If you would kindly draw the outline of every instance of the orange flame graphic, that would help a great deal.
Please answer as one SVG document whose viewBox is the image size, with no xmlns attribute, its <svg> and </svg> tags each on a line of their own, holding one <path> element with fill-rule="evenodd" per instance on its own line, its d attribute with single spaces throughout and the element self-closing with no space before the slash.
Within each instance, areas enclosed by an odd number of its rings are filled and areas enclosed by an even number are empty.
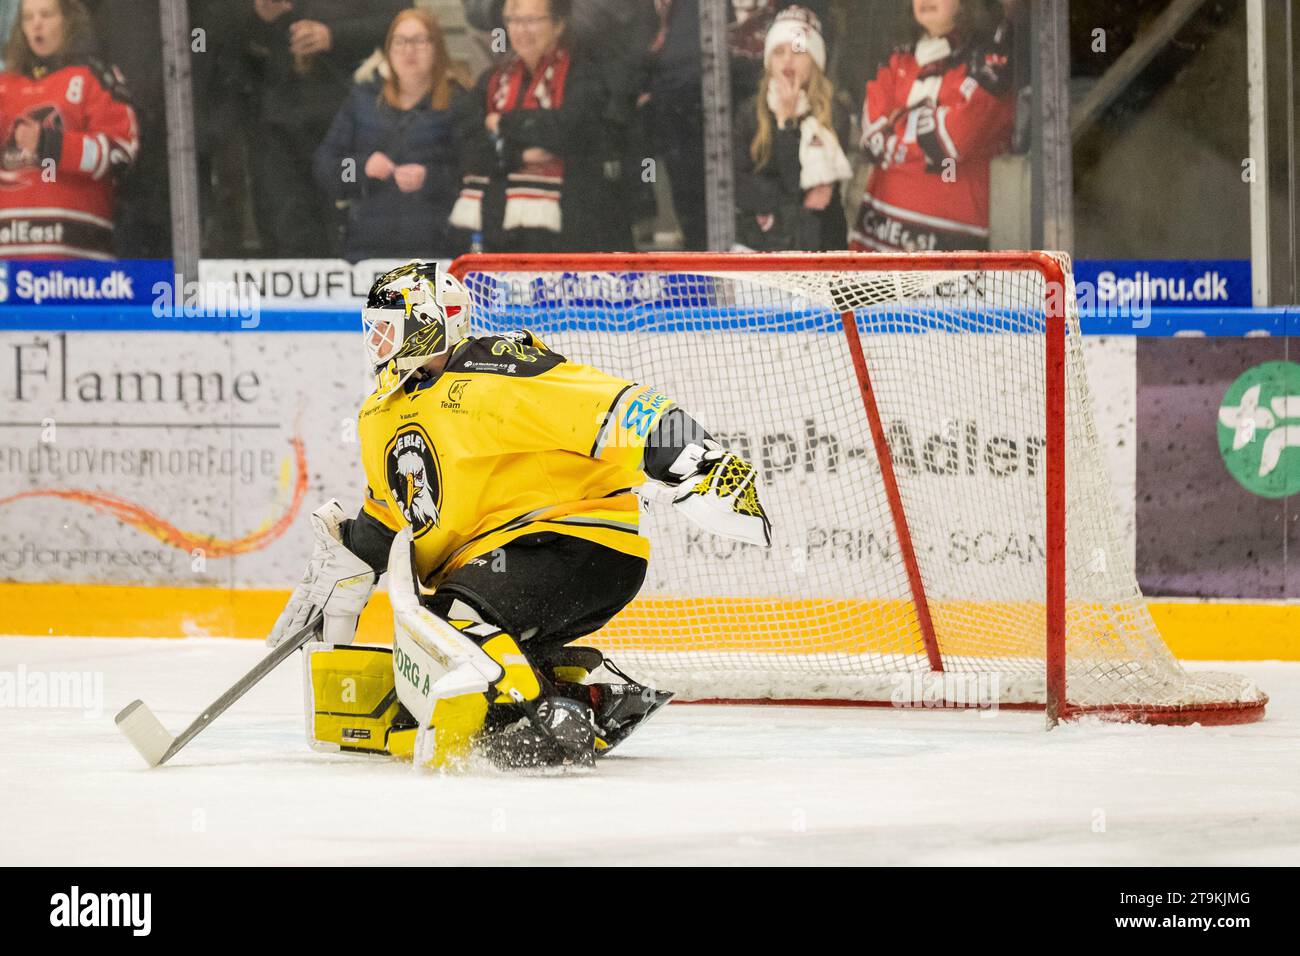
<svg viewBox="0 0 1300 956">
<path fill-rule="evenodd" d="M 300 508 L 307 489 L 307 465 L 304 444 L 299 437 L 290 439 L 294 452 L 296 472 L 291 501 L 287 510 L 277 520 L 269 521 L 253 532 L 240 538 L 227 540 L 208 535 L 181 530 L 150 510 L 115 495 L 85 490 L 44 489 L 24 492 L 0 499 L 0 506 L 29 498 L 47 497 L 79 502 L 136 528 L 164 543 L 186 551 L 200 550 L 209 558 L 228 557 L 262 549 L 282 535 L 292 524 Z"/>
</svg>

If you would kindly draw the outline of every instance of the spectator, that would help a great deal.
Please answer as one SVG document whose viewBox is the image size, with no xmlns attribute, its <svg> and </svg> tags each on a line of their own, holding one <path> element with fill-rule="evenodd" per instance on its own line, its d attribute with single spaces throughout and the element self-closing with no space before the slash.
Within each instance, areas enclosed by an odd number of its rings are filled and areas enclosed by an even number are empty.
<svg viewBox="0 0 1300 956">
<path fill-rule="evenodd" d="M 568 48 L 566 36 L 570 0 L 507 0 L 503 15 L 512 56 L 485 72 L 457 112 L 458 137 L 461 144 L 464 187 L 452 212 L 451 223 L 471 235 L 478 233 L 488 251 L 570 251 L 587 249 L 600 228 L 599 198 L 603 191 L 600 152 L 591 146 L 599 142 L 604 93 L 595 69 Z"/>
<path fill-rule="evenodd" d="M 432 13 L 408 8 L 396 16 L 385 39 L 382 80 L 357 83 L 315 155 L 315 181 L 332 199 L 349 201 L 342 254 L 351 262 L 366 258 L 431 258 L 456 254 L 449 235 L 448 218 L 459 187 L 451 105 L 454 95 L 467 95 L 451 76 L 444 33 Z"/>
<path fill-rule="evenodd" d="M 653 194 L 642 180 L 643 164 L 647 151 L 636 103 L 641 84 L 645 55 L 659 23 L 649 0 L 572 0 L 566 31 L 572 51 L 586 59 L 599 74 L 604 86 L 605 104 L 601 114 L 599 150 L 601 154 L 604 191 L 601 200 L 600 234 L 589 237 L 590 250 L 624 250 L 632 247 L 632 227 L 640 207 L 648 206 L 648 215 L 653 215 Z M 476 29 L 489 32 L 500 27 L 504 0 L 462 0 L 467 22 Z"/>
<path fill-rule="evenodd" d="M 317 189 L 312 174 L 314 152 L 351 89 L 353 72 L 381 43 L 397 12 L 411 4 L 405 0 L 253 0 L 244 21 L 244 53 L 248 57 L 255 98 L 251 158 L 254 207 L 265 255 L 276 257 L 319 257 L 333 254 L 334 214 L 328 199 Z"/>
<path fill-rule="evenodd" d="M 661 24 L 651 45 L 646 81 L 641 103 L 648 112 L 647 124 L 653 149 L 667 167 L 674 209 L 688 250 L 705 250 L 707 237 L 699 0 L 652 0 Z M 760 40 L 777 11 L 793 4 L 788 0 L 730 0 L 728 7 L 730 65 L 732 77 L 733 105 L 753 90 L 759 75 Z M 804 0 L 816 12 L 823 12 L 827 0 Z"/>
<path fill-rule="evenodd" d="M 136 117 L 127 100 L 121 73 L 88 54 L 94 47 L 88 11 L 80 0 L 22 0 L 19 27 L 10 36 L 5 54 L 6 70 L 0 74 L 0 232 L 0 258 L 113 258 L 115 177 L 133 163 L 138 151 Z"/>
<path fill-rule="evenodd" d="M 1014 97 L 1011 88 L 1009 27 L 984 0 L 910 0 L 919 35 L 912 46 L 897 49 L 866 88 L 862 144 L 874 163 L 850 239 L 852 248 L 890 251 L 979 249 L 988 248 L 989 158 L 1008 149 L 1014 120 Z"/>
<path fill-rule="evenodd" d="M 852 177 L 852 169 L 840 144 L 850 129 L 847 114 L 835 100 L 831 81 L 825 76 L 826 50 L 819 19 L 810 11 L 795 5 L 778 14 L 766 35 L 763 56 L 764 70 L 757 93 L 740 106 L 734 121 L 736 140 L 733 154 L 736 166 L 737 241 L 757 251 L 827 251 L 845 248 L 847 228 L 839 183 Z"/>
<path fill-rule="evenodd" d="M 733 106 L 748 98 L 763 76 L 766 35 L 778 12 L 793 5 L 801 6 L 812 13 L 821 25 L 821 35 L 826 46 L 832 38 L 827 29 L 830 0 L 804 0 L 798 5 L 790 0 L 731 0 L 728 40 Z"/>
</svg>

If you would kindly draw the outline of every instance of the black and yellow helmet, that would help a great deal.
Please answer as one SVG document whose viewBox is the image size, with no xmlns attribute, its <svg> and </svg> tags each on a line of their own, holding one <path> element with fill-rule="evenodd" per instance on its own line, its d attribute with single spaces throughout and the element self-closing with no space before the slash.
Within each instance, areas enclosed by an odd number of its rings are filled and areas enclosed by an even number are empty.
<svg viewBox="0 0 1300 956">
<path fill-rule="evenodd" d="M 431 359 L 453 350 L 470 332 L 471 297 L 463 284 L 432 261 L 414 260 L 379 277 L 371 287 L 362 315 L 364 342 L 372 369 L 377 374 L 393 367 L 401 380 Z"/>
</svg>

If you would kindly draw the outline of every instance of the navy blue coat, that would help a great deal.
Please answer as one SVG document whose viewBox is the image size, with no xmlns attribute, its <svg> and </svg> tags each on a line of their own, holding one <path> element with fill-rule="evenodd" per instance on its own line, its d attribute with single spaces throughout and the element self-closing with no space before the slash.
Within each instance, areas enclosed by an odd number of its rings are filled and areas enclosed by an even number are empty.
<svg viewBox="0 0 1300 956">
<path fill-rule="evenodd" d="M 464 240 L 451 235 L 447 220 L 461 186 L 451 110 L 434 110 L 426 100 L 409 110 L 396 109 L 383 100 L 379 84 L 355 84 L 314 156 L 314 172 L 318 184 L 331 199 L 348 201 L 343 254 L 350 262 L 365 258 L 429 258 L 451 256 L 463 250 L 457 245 Z M 372 179 L 365 174 L 366 160 L 376 151 L 386 154 L 397 166 L 415 162 L 425 166 L 426 176 L 422 189 L 412 193 L 401 192 L 391 177 L 387 180 Z M 345 160 L 352 160 L 355 181 L 344 180 Z"/>
</svg>

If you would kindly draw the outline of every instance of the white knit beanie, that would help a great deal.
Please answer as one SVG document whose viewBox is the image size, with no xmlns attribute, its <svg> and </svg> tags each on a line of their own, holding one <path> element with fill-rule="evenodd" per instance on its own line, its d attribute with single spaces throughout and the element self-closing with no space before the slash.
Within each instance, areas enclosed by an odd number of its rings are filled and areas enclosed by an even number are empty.
<svg viewBox="0 0 1300 956">
<path fill-rule="evenodd" d="M 774 49 L 784 43 L 789 43 L 796 52 L 807 52 L 822 72 L 826 67 L 826 49 L 819 18 L 810 10 L 796 5 L 784 9 L 776 16 L 766 36 L 764 51 L 764 64 L 766 68 Z"/>
</svg>

